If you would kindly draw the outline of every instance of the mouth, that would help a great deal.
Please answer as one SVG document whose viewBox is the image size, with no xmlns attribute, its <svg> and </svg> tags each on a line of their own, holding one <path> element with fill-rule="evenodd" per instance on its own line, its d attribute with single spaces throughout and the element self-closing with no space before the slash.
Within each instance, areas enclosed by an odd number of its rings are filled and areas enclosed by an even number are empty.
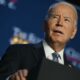
<svg viewBox="0 0 80 80">
<path fill-rule="evenodd" d="M 60 34 L 65 34 L 61 31 L 59 30 L 55 30 L 52 32 Z"/>
</svg>

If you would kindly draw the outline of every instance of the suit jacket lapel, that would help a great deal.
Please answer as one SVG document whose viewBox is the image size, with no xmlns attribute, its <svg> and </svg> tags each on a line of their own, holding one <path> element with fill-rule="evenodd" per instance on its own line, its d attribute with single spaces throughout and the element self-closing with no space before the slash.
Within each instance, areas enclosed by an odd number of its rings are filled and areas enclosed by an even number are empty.
<svg viewBox="0 0 80 80">
<path fill-rule="evenodd" d="M 69 60 L 68 62 L 65 52 L 64 55 L 64 65 L 65 65 L 72 68 L 73 67 L 70 62 Z"/>
<path fill-rule="evenodd" d="M 67 60 L 66 55 L 64 52 L 64 65 L 68 65 L 69 63 Z"/>
</svg>

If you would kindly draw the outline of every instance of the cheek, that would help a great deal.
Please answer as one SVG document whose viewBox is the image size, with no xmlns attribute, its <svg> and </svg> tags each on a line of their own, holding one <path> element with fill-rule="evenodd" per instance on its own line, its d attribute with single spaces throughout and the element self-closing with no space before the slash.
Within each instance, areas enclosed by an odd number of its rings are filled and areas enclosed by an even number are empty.
<svg viewBox="0 0 80 80">
<path fill-rule="evenodd" d="M 49 35 L 52 36 L 53 36 L 53 33 L 50 29 L 49 31 Z"/>
<path fill-rule="evenodd" d="M 65 37 L 69 39 L 70 39 L 73 33 L 73 29 L 69 29 L 71 28 L 65 30 Z"/>
</svg>

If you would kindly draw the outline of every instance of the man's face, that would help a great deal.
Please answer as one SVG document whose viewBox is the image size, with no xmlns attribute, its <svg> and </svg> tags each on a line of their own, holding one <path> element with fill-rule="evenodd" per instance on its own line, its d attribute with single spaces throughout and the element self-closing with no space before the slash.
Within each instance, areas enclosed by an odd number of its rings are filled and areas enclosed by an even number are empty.
<svg viewBox="0 0 80 80">
<path fill-rule="evenodd" d="M 58 6 L 53 9 L 52 8 L 49 12 L 48 19 L 46 22 L 45 27 L 45 32 L 50 40 L 53 42 L 59 42 L 65 44 L 69 39 L 74 38 L 74 37 L 76 33 L 75 18 L 75 14 L 71 7 L 63 5 L 58 5 Z"/>
</svg>

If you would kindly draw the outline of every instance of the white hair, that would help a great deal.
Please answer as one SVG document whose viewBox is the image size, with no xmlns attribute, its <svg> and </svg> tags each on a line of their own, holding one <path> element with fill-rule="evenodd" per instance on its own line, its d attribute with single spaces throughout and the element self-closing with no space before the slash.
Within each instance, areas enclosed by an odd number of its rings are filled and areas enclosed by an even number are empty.
<svg viewBox="0 0 80 80">
<path fill-rule="evenodd" d="M 63 1 L 56 3 L 51 5 L 48 10 L 48 13 L 45 18 L 47 21 L 49 17 L 49 12 L 50 10 L 55 8 L 57 6 L 62 4 L 67 6 L 71 7 L 75 14 L 76 19 L 75 20 L 75 25 L 77 25 L 78 17 L 78 15 L 77 10 L 75 6 L 67 2 Z"/>
</svg>

